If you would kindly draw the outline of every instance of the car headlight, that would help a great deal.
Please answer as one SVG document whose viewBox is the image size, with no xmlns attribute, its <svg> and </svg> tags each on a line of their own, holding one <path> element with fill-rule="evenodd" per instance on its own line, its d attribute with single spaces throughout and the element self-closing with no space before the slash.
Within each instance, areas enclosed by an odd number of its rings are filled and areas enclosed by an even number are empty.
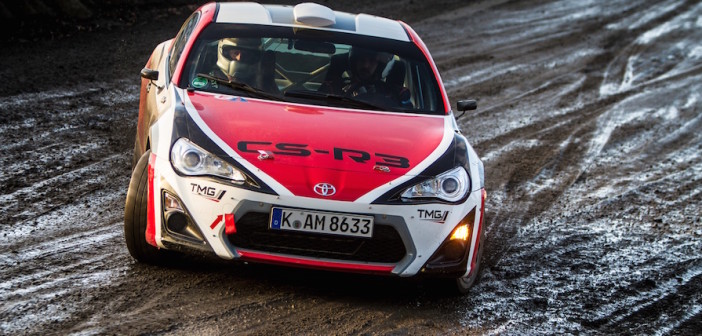
<svg viewBox="0 0 702 336">
<path fill-rule="evenodd" d="M 457 167 L 430 179 L 426 180 L 406 190 L 401 194 L 401 198 L 406 201 L 413 199 L 419 199 L 436 198 L 450 202 L 455 202 L 464 198 L 469 190 L 470 184 L 469 178 L 467 173 L 463 167 Z"/>
<path fill-rule="evenodd" d="M 171 152 L 171 162 L 174 168 L 182 174 L 191 176 L 208 175 L 214 176 L 226 179 L 236 184 L 244 184 L 246 181 L 246 176 L 240 171 L 228 163 L 191 142 L 185 138 L 180 138 L 173 146 Z"/>
</svg>

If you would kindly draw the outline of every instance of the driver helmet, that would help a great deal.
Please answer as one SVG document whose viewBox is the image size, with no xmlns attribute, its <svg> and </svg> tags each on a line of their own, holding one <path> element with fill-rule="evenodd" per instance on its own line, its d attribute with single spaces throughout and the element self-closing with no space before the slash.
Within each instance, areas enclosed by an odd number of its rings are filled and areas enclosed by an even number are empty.
<svg viewBox="0 0 702 336">
<path fill-rule="evenodd" d="M 261 57 L 261 39 L 257 38 L 226 38 L 220 40 L 218 44 L 218 56 L 217 65 L 221 70 L 225 74 L 231 78 L 240 81 L 249 81 L 256 75 L 257 67 Z"/>
</svg>

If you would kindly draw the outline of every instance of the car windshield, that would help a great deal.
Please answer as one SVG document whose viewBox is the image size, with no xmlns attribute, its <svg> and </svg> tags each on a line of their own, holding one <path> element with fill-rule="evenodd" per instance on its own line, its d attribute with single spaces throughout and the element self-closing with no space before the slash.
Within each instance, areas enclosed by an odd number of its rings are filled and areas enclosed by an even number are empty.
<svg viewBox="0 0 702 336">
<path fill-rule="evenodd" d="M 422 52 L 414 43 L 348 33 L 291 27 L 212 23 L 202 31 L 187 58 L 179 87 L 212 92 L 261 98 L 271 98 L 300 103 L 341 107 L 414 113 L 443 115 L 445 110 L 436 79 L 431 68 Z"/>
</svg>

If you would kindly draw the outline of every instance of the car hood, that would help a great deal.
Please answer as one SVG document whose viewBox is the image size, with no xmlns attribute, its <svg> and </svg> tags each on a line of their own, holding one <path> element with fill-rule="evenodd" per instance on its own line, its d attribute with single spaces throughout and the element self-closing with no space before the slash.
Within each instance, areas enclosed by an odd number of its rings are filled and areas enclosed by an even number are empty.
<svg viewBox="0 0 702 336">
<path fill-rule="evenodd" d="M 219 138 L 243 159 L 278 182 L 295 195 L 340 200 L 354 200 L 372 190 L 401 177 L 416 174 L 434 157 L 446 150 L 439 148 L 447 134 L 445 117 L 368 111 L 278 102 L 225 95 L 217 95 L 194 91 L 187 94 L 194 111 L 209 129 L 210 136 Z M 313 187 L 320 183 L 327 183 L 334 186 L 335 194 L 321 196 Z"/>
</svg>

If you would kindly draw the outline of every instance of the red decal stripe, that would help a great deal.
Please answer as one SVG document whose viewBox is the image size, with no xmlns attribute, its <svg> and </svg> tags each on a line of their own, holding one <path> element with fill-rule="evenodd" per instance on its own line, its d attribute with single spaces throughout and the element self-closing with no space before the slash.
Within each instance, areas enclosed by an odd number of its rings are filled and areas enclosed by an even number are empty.
<svg viewBox="0 0 702 336">
<path fill-rule="evenodd" d="M 479 220 L 478 225 L 477 235 L 475 247 L 479 246 L 483 221 L 484 217 L 485 209 L 485 201 L 487 197 L 487 193 L 485 189 L 482 189 L 482 193 L 481 191 L 482 196 L 481 211 Z M 471 274 L 475 269 L 475 265 L 477 261 L 477 259 L 478 249 L 475 249 L 471 263 Z"/>
<path fill-rule="evenodd" d="M 154 167 L 156 159 L 156 155 L 152 153 L 149 158 L 148 169 L 148 190 L 147 213 L 147 224 L 145 232 L 145 236 L 146 242 L 153 246 L 158 247 L 155 238 L 155 223 L 156 219 L 155 208 L 154 171 Z"/>
<path fill-rule="evenodd" d="M 394 269 L 395 265 L 380 265 L 360 264 L 339 262 L 323 261 L 292 257 L 288 257 L 248 251 L 243 251 L 239 250 L 238 253 L 241 255 L 241 259 L 250 261 L 267 263 L 280 264 L 302 267 L 331 270 L 342 271 L 366 273 L 389 273 Z"/>
</svg>

